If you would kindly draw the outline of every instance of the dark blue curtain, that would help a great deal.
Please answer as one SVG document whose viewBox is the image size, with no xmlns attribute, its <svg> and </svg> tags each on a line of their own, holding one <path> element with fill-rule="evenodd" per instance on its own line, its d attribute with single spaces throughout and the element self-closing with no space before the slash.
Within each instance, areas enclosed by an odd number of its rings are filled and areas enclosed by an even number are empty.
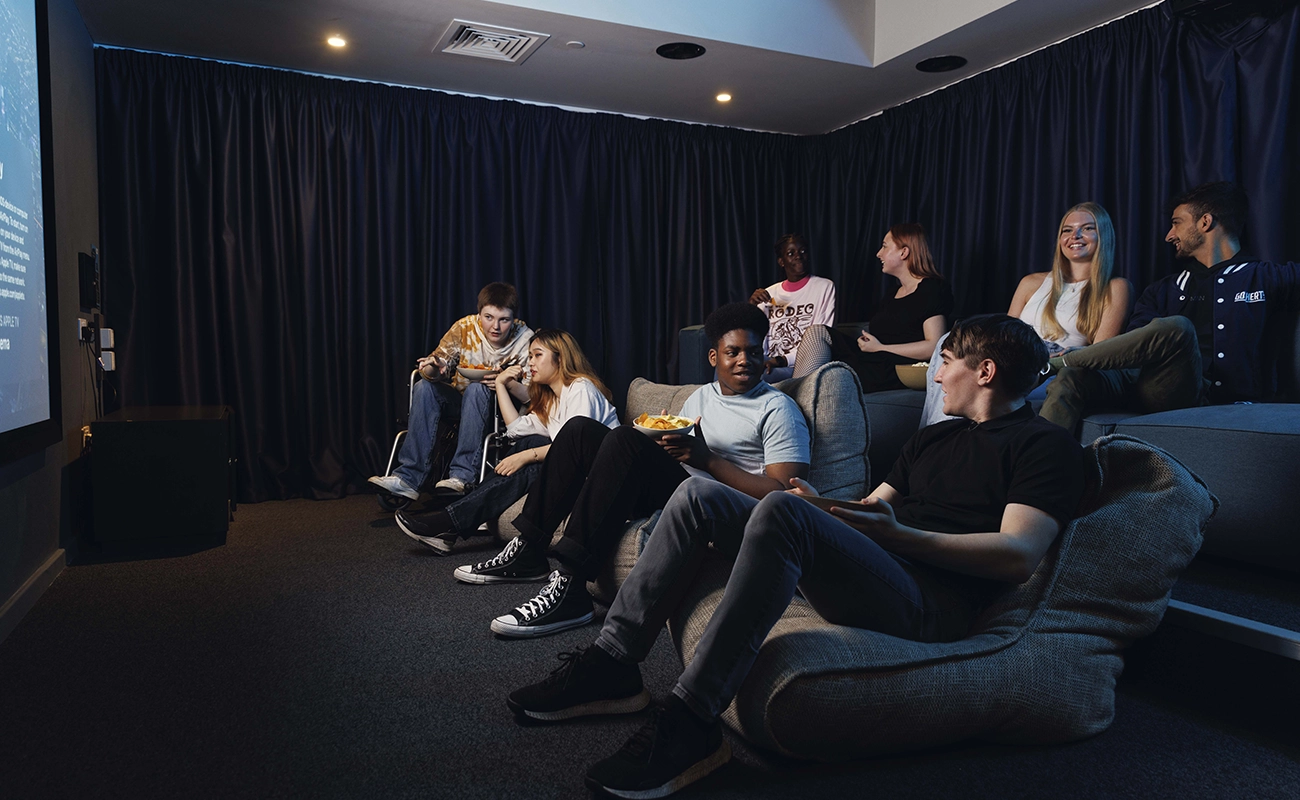
<svg viewBox="0 0 1300 800">
<path fill-rule="evenodd" d="M 930 229 L 940 265 L 953 280 L 960 313 L 1005 309 L 1019 276 L 1049 266 L 1059 217 L 1070 204 L 1095 199 L 1112 212 L 1120 239 L 1119 267 L 1139 288 L 1175 268 L 1163 239 L 1170 195 L 1204 180 L 1238 179 L 1253 198 L 1247 247 L 1269 259 L 1300 253 L 1296 46 L 1300 12 L 1288 3 L 1210 23 L 1175 19 L 1164 6 L 1147 10 L 829 135 L 793 137 L 566 111 L 128 51 L 97 49 L 105 311 L 117 337 L 121 404 L 230 404 L 238 410 L 239 499 L 339 496 L 383 467 L 405 403 L 405 375 L 455 318 L 472 311 L 478 287 L 498 278 L 519 286 L 526 322 L 572 330 L 619 396 L 634 376 L 673 380 L 677 329 L 777 278 L 771 243 L 782 232 L 801 229 L 811 237 L 814 270 L 838 282 L 842 320 L 867 319 L 884 286 L 874 254 L 890 223 L 917 219 Z"/>
</svg>

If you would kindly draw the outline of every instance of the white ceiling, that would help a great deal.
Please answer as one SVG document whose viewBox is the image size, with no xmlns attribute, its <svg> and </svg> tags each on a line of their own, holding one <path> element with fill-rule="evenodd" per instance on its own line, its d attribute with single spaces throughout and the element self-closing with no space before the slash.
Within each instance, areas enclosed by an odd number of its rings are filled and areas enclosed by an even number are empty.
<svg viewBox="0 0 1300 800">
<path fill-rule="evenodd" d="M 171 0 L 76 0 L 92 39 L 97 43 L 576 108 L 794 134 L 815 134 L 830 131 L 1151 4 L 1151 0 L 705 0 L 226 0 L 218 4 Z M 512 64 L 443 53 L 433 48 L 454 18 L 550 35 L 524 63 Z M 658 45 L 675 41 L 697 42 L 708 50 L 699 59 L 672 62 L 654 54 Z M 949 53 L 964 56 L 970 63 L 956 72 L 929 75 L 914 69 L 919 60 Z M 347 38 L 348 46 L 337 50 L 324 43 L 331 34 Z M 727 105 L 713 99 L 723 90 L 734 97 Z"/>
</svg>

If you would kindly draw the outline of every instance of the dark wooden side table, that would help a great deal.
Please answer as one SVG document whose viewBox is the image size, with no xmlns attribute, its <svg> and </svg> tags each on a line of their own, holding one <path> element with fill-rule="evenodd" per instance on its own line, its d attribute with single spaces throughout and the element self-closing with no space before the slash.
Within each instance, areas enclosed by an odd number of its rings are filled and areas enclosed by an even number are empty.
<svg viewBox="0 0 1300 800">
<path fill-rule="evenodd" d="M 94 537 L 102 545 L 179 541 L 223 545 L 234 508 L 233 410 L 227 406 L 157 406 L 123 408 L 91 424 L 91 465 Z"/>
</svg>

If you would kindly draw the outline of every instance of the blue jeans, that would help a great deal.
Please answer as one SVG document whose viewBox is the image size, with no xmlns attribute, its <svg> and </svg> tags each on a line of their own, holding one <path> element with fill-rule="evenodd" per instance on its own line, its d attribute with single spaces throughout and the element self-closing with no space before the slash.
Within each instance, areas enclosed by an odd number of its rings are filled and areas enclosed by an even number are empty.
<svg viewBox="0 0 1300 800">
<path fill-rule="evenodd" d="M 445 383 L 419 380 L 415 387 L 409 417 L 407 435 L 399 452 L 399 465 L 393 472 L 407 484 L 418 489 L 425 483 L 432 468 L 439 425 L 442 419 L 450 415 L 458 416 L 460 421 L 456 452 L 448 473 L 470 484 L 477 481 L 483 443 L 487 427 L 494 409 L 495 395 L 482 384 L 470 384 L 463 395 Z"/>
<path fill-rule="evenodd" d="M 529 488 L 542 466 L 541 461 L 528 464 L 509 476 L 504 476 L 490 470 L 486 475 L 483 482 L 461 499 L 447 506 L 444 510 L 450 517 L 456 532 L 463 536 L 472 535 L 480 524 L 497 518 L 515 502 L 529 492 Z M 509 448 L 509 454 L 550 444 L 549 437 L 538 435 L 529 435 L 516 440 Z"/>
<path fill-rule="evenodd" d="M 697 715 L 714 718 L 730 704 L 768 632 L 786 609 L 797 588 L 822 617 L 833 624 L 869 629 L 902 638 L 924 641 L 952 641 L 965 635 L 978 608 L 969 595 L 927 568 L 914 566 L 886 552 L 868 537 L 807 502 L 785 492 L 775 492 L 758 501 L 712 480 L 693 478 L 677 487 L 638 561 L 617 595 L 595 643 L 619 661 L 637 663 L 644 659 L 662 627 L 691 585 L 709 545 L 735 560 L 726 589 L 697 646 L 694 657 L 673 690 Z"/>
</svg>

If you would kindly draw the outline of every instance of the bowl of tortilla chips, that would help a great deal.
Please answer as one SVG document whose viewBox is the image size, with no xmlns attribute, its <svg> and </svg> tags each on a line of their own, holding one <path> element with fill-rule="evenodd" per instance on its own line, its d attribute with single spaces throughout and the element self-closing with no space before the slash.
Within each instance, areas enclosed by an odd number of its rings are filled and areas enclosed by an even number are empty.
<svg viewBox="0 0 1300 800">
<path fill-rule="evenodd" d="M 633 421 L 634 428 L 653 439 L 657 440 L 666 434 L 687 435 L 694 429 L 694 422 L 687 418 L 670 414 L 651 415 L 643 413 Z"/>
</svg>

